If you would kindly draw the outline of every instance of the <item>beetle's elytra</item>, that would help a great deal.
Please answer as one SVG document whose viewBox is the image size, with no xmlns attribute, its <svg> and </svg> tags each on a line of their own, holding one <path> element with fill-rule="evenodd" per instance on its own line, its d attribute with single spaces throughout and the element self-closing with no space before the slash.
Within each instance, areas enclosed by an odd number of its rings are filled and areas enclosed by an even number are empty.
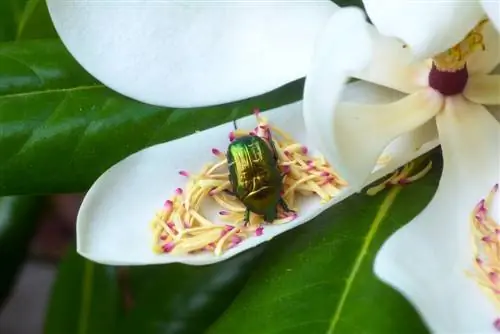
<svg viewBox="0 0 500 334">
<path fill-rule="evenodd" d="M 293 212 L 287 206 L 281 196 L 281 192 L 283 188 L 282 174 L 279 168 L 274 146 L 259 136 L 249 135 L 235 139 L 229 146 L 227 152 L 227 156 L 229 171 L 229 180 L 232 186 L 233 194 L 244 204 L 247 209 L 245 217 L 245 223 L 248 223 L 250 211 L 263 216 L 266 222 L 273 222 L 277 217 L 277 212 L 278 205 L 281 205 L 285 212 Z"/>
</svg>

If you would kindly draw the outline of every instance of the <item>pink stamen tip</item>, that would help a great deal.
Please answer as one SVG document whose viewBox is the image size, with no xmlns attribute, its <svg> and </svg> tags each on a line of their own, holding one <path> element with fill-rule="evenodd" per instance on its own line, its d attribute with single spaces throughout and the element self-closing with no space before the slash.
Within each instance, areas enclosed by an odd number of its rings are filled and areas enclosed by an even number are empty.
<svg viewBox="0 0 500 334">
<path fill-rule="evenodd" d="M 173 242 L 168 242 L 170 243 L 164 244 L 162 248 L 165 253 L 169 253 L 170 252 L 174 249 L 175 245 Z"/>
<path fill-rule="evenodd" d="M 230 231 L 234 229 L 234 227 L 230 225 L 225 225 L 224 230 L 225 231 Z"/>
<path fill-rule="evenodd" d="M 481 199 L 478 204 L 478 206 L 477 204 L 479 210 L 484 209 L 485 207 L 485 199 Z"/>
<path fill-rule="evenodd" d="M 260 109 L 257 109 L 257 108 L 253 110 L 253 113 L 256 115 L 254 116 L 259 116 L 260 114 Z"/>
<path fill-rule="evenodd" d="M 487 242 L 487 243 L 492 241 L 490 237 L 491 236 L 485 236 L 481 239 L 483 242 Z"/>
<path fill-rule="evenodd" d="M 411 183 L 407 180 L 409 179 L 403 178 L 399 180 L 398 183 L 398 184 L 403 185 L 405 185 Z"/>
<path fill-rule="evenodd" d="M 259 128 L 265 130 L 267 129 L 267 126 L 265 125 L 259 125 Z"/>
<path fill-rule="evenodd" d="M 488 273 L 488 276 L 492 283 L 496 284 L 498 281 L 498 274 L 495 272 L 492 272 Z"/>
<path fill-rule="evenodd" d="M 316 168 L 315 167 L 315 166 L 310 165 L 310 167 L 309 165 L 306 169 L 306 171 L 310 171 Z"/>
<path fill-rule="evenodd" d="M 217 156 L 221 154 L 221 151 L 215 148 L 212 148 L 212 153 Z"/>
<path fill-rule="evenodd" d="M 209 194 L 208 192 L 209 196 L 213 196 L 215 193 L 216 188 L 212 188 L 209 192 Z"/>
<path fill-rule="evenodd" d="M 482 265 L 483 263 L 482 259 L 478 258 L 476 258 L 476 262 L 478 265 Z"/>
<path fill-rule="evenodd" d="M 172 222 L 168 222 L 167 225 L 169 228 L 174 228 L 175 226 L 176 225 Z"/>
<path fill-rule="evenodd" d="M 173 205 L 173 202 L 170 200 L 166 200 L 164 203 L 164 208 L 168 210 L 172 209 Z"/>
<path fill-rule="evenodd" d="M 308 148 L 306 146 L 302 146 L 301 150 L 303 154 L 307 154 L 308 152 Z"/>
<path fill-rule="evenodd" d="M 254 136 L 256 135 L 256 132 L 255 131 L 251 131 L 250 133 L 249 131 L 249 135 Z"/>
<path fill-rule="evenodd" d="M 325 177 L 327 177 L 331 174 L 329 172 L 323 171 L 325 172 L 321 172 L 320 176 Z"/>
<path fill-rule="evenodd" d="M 263 234 L 264 227 L 261 226 L 257 228 L 255 232 L 255 235 L 258 236 L 262 236 Z"/>
<path fill-rule="evenodd" d="M 500 331 L 500 318 L 497 318 L 493 323 L 493 325 L 497 331 Z"/>
<path fill-rule="evenodd" d="M 232 236 L 231 241 L 231 242 L 233 245 L 237 245 L 237 244 L 241 243 L 242 239 L 241 237 L 234 235 L 236 236 Z"/>
<path fill-rule="evenodd" d="M 291 153 L 287 150 L 284 150 L 284 154 L 287 156 L 291 155 L 289 154 Z"/>
<path fill-rule="evenodd" d="M 182 176 L 188 177 L 189 175 L 190 174 L 186 171 L 179 171 L 179 174 Z"/>
<path fill-rule="evenodd" d="M 160 240 L 166 240 L 167 238 L 167 236 L 165 235 L 161 235 L 160 238 Z"/>
<path fill-rule="evenodd" d="M 314 161 L 312 160 L 307 160 L 306 163 L 308 165 L 314 165 Z"/>
<path fill-rule="evenodd" d="M 229 134 L 229 139 L 231 142 L 235 140 L 235 134 L 232 130 Z"/>
<path fill-rule="evenodd" d="M 283 173 L 287 174 L 290 173 L 291 169 L 289 165 L 285 165 L 284 167 L 283 165 Z"/>
<path fill-rule="evenodd" d="M 181 188 L 177 188 L 175 191 L 176 194 L 178 195 L 182 195 L 183 191 Z"/>
<path fill-rule="evenodd" d="M 220 212 L 219 210 L 219 215 L 229 215 L 229 212 L 225 210 L 221 210 Z"/>
</svg>

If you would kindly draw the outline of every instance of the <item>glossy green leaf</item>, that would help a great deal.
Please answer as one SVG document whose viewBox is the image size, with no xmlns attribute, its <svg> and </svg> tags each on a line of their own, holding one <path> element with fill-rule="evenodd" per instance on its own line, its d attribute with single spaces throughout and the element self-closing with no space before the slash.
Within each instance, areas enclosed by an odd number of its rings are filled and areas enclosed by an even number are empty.
<svg viewBox="0 0 500 334">
<path fill-rule="evenodd" d="M 179 264 L 130 268 L 128 291 L 131 303 L 131 308 L 120 321 L 120 333 L 140 334 L 180 334 L 203 333 L 224 311 L 243 287 L 256 264 L 265 246 L 248 251 L 221 263 L 200 267 L 196 267 Z"/>
<path fill-rule="evenodd" d="M 54 28 L 48 12 L 47 5 L 45 0 L 2 0 L 0 3 L 0 41 L 7 41 L 46 38 L 53 38 L 58 36 Z"/>
<path fill-rule="evenodd" d="M 43 199 L 38 197 L 2 197 L 0 200 L 0 260 L 1 266 L 0 273 L 0 306 L 7 297 L 8 297 L 10 290 L 15 282 L 18 272 L 26 257 L 32 237 L 36 231 L 37 223 L 37 217 L 40 213 L 42 208 Z"/>
<path fill-rule="evenodd" d="M 61 262 L 56 280 L 54 284 L 45 324 L 45 334 L 81 334 L 114 333 L 116 326 L 116 320 L 120 301 L 116 268 L 100 265 L 86 260 L 77 254 L 72 248 Z"/>
<path fill-rule="evenodd" d="M 97 83 L 84 71 L 75 62 L 58 41 L 29 41 L 28 42 L 0 46 L 0 144 L 0 195 L 84 191 L 109 167 L 130 154 L 148 146 L 170 140 L 202 130 L 250 113 L 256 107 L 267 109 L 298 100 L 302 94 L 302 82 L 296 82 L 276 91 L 254 99 L 216 107 L 197 109 L 167 109 L 143 104 L 124 97 Z"/>
<path fill-rule="evenodd" d="M 218 334 L 229 333 L 297 334 L 310 333 L 371 333 L 375 334 L 398 333 L 427 333 L 418 315 L 402 296 L 376 279 L 371 268 L 377 251 L 385 240 L 398 228 L 406 223 L 420 212 L 431 199 L 436 190 L 441 168 L 436 165 L 432 172 L 422 180 L 404 187 L 396 186 L 373 197 L 362 194 L 350 198 L 329 210 L 316 219 L 278 238 L 268 246 L 261 263 L 251 276 L 248 283 L 232 305 L 214 325 L 209 332 Z"/>
</svg>

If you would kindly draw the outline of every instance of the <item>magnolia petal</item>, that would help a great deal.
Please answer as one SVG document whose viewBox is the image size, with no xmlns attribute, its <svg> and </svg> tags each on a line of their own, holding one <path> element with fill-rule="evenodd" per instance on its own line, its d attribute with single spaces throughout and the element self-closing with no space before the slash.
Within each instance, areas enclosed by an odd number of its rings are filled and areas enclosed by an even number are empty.
<svg viewBox="0 0 500 334">
<path fill-rule="evenodd" d="M 409 46 L 414 55 L 421 59 L 428 58 L 449 48 L 462 40 L 466 35 L 484 16 L 484 12 L 478 1 L 449 0 L 445 1 L 413 0 L 363 0 L 364 4 L 369 17 L 382 34 L 399 38 Z"/>
<path fill-rule="evenodd" d="M 484 51 L 477 51 L 471 54 L 467 59 L 467 68 L 469 75 L 474 74 L 487 74 L 493 71 L 497 67 L 500 62 L 500 34 L 491 22 L 487 22 L 484 26 L 482 33 L 484 39 L 485 49 Z"/>
<path fill-rule="evenodd" d="M 334 200 L 322 206 L 317 200 L 305 201 L 299 208 L 299 215 L 297 219 L 287 224 L 266 226 L 263 236 L 249 238 L 220 256 L 215 256 L 210 253 L 193 255 L 154 254 L 151 247 L 150 221 L 156 211 L 177 187 L 183 187 L 185 179 L 177 174 L 180 169 L 196 172 L 207 162 L 213 161 L 212 148 L 224 149 L 228 144 L 228 132 L 234 128 L 232 122 L 173 141 L 151 147 L 138 152 L 119 162 L 103 174 L 93 185 L 84 199 L 77 218 L 77 250 L 83 256 L 96 262 L 112 265 L 138 265 L 179 262 L 192 265 L 202 265 L 222 261 L 269 240 L 278 235 L 310 220 L 339 201 L 354 193 L 353 188 L 346 188 Z M 296 140 L 305 144 L 314 152 L 314 148 L 306 138 L 304 125 L 301 115 L 303 103 L 299 102 L 269 111 L 264 114 L 270 122 L 292 134 Z M 392 172 L 399 167 L 434 148 L 438 144 L 434 141 L 417 151 L 402 147 L 400 151 L 394 153 L 390 162 L 371 175 L 370 183 Z M 255 118 L 250 116 L 237 121 L 238 128 L 254 128 Z"/>
<path fill-rule="evenodd" d="M 492 0 L 481 0 L 481 3 L 485 12 L 487 13 L 488 17 L 493 23 L 498 31 L 500 31 L 500 2 Z"/>
<path fill-rule="evenodd" d="M 403 43 L 394 38 L 381 35 L 374 27 L 370 25 L 370 34 L 373 41 L 373 54 L 369 66 L 359 72 L 353 74 L 353 77 L 379 84 L 406 93 L 412 93 L 428 85 L 428 76 L 430 69 L 425 62 L 415 62 L 412 54 L 410 48 L 405 48 Z"/>
<path fill-rule="evenodd" d="M 463 94 L 466 98 L 473 102 L 481 104 L 492 105 L 500 105 L 500 75 L 476 75 L 468 79 L 468 82 Z"/>
<path fill-rule="evenodd" d="M 422 213 L 388 239 L 376 256 L 374 269 L 377 276 L 401 292 L 418 309 L 433 333 L 497 333 L 492 322 L 498 314 L 493 304 L 474 280 L 466 276 L 465 270 L 473 270 L 474 255 L 471 243 L 469 218 L 476 204 L 489 193 L 492 188 L 500 179 L 500 124 L 481 106 L 467 101 L 461 97 L 447 99 L 446 109 L 436 117 L 444 158 L 444 171 L 438 189 L 432 201 Z"/>
<path fill-rule="evenodd" d="M 372 55 L 373 46 L 369 31 L 369 27 L 366 23 L 364 13 L 356 7 L 338 10 L 332 17 L 323 30 L 318 39 L 311 65 L 306 78 L 304 90 L 304 107 L 303 114 L 308 136 L 319 150 L 324 153 L 330 151 L 333 143 L 332 136 L 332 112 L 341 97 L 345 83 L 352 72 L 358 72 L 368 65 Z M 353 47 L 346 48 L 346 44 Z"/>
<path fill-rule="evenodd" d="M 326 157 L 336 168 L 340 174 L 354 188 L 360 187 L 365 184 L 366 180 L 384 149 L 395 139 L 406 133 L 416 129 L 429 121 L 440 110 L 443 100 L 441 95 L 431 89 L 424 89 L 398 101 L 388 104 L 365 105 L 349 103 L 340 103 L 335 107 L 325 108 L 322 104 L 310 109 L 315 111 L 314 117 L 323 125 L 316 131 L 321 133 L 323 142 L 321 148 Z"/>
<path fill-rule="evenodd" d="M 417 151 L 429 145 L 435 147 L 438 142 L 436 123 L 433 118 L 427 122 L 414 130 L 401 135 L 388 145 L 384 150 L 381 157 L 382 165 L 385 165 L 386 158 L 391 159 L 394 152 L 400 152 L 403 150 L 412 150 Z M 341 98 L 342 102 L 351 102 L 367 104 L 386 104 L 395 102 L 405 97 L 405 94 L 395 90 L 390 89 L 363 81 L 357 81 L 346 85 Z M 377 163 L 376 169 L 380 168 L 381 164 Z"/>
<path fill-rule="evenodd" d="M 67 48 L 83 67 L 107 86 L 125 95 L 143 102 L 157 105 L 178 107 L 212 105 L 242 99 L 264 93 L 303 76 L 309 63 L 316 34 L 330 16 L 338 7 L 329 0 L 317 0 L 302 2 L 264 1 L 207 2 L 171 1 L 163 6 L 159 1 L 137 0 L 128 3 L 123 1 L 94 1 L 48 0 L 48 6 L 56 29 Z"/>
</svg>

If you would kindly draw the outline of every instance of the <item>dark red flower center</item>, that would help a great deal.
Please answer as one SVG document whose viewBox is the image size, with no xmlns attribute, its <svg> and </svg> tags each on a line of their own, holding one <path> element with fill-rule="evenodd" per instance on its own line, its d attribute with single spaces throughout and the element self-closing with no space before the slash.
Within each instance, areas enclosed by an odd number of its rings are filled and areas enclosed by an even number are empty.
<svg viewBox="0 0 500 334">
<path fill-rule="evenodd" d="M 431 87 L 445 96 L 450 96 L 459 94 L 463 92 L 467 83 L 468 77 L 468 73 L 466 65 L 461 69 L 454 71 L 440 71 L 433 62 L 432 68 L 429 74 L 429 86 Z"/>
</svg>

